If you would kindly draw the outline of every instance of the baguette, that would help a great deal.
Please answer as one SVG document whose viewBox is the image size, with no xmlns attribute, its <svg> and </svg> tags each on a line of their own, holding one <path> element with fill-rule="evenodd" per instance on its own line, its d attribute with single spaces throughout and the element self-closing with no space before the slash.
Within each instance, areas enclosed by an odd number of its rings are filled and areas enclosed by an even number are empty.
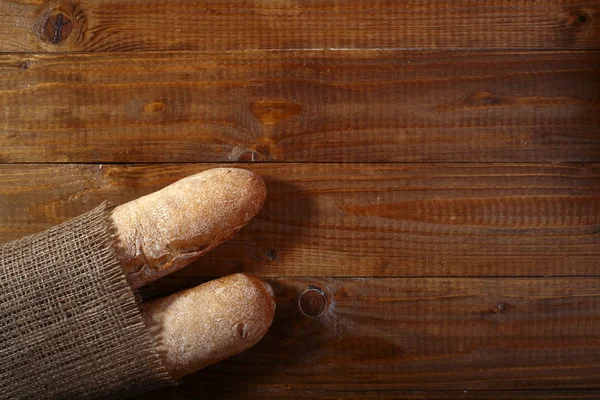
<svg viewBox="0 0 600 400">
<path fill-rule="evenodd" d="M 270 326 L 274 316 L 275 303 L 271 286 L 255 277 L 243 274 L 235 274 L 214 280 L 194 288 L 181 291 L 167 297 L 143 303 L 142 313 L 145 323 L 156 343 L 159 355 L 171 376 L 176 379 L 194 372 L 206 366 L 236 354 L 252 346 L 262 338 Z"/>
<path fill-rule="evenodd" d="M 131 287 L 135 289 L 183 267 L 230 238 L 260 210 L 266 197 L 266 187 L 261 177 L 251 171 L 235 168 L 216 168 L 184 178 L 158 191 L 115 208 L 112 217 L 119 241 L 117 245 L 117 255 Z"/>
</svg>

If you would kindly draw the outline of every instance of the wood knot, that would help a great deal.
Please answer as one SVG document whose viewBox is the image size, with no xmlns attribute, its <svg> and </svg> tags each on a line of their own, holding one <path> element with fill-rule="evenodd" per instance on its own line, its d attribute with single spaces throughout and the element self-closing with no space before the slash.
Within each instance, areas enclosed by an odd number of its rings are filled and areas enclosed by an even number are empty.
<svg viewBox="0 0 600 400">
<path fill-rule="evenodd" d="M 575 9 L 570 11 L 570 23 L 576 27 L 583 29 L 589 28 L 591 24 L 592 20 L 592 15 L 589 10 L 583 9 Z"/>
<path fill-rule="evenodd" d="M 31 66 L 31 62 L 28 60 L 24 60 L 19 63 L 19 68 L 23 70 L 27 70 Z"/>
<path fill-rule="evenodd" d="M 273 249 L 270 249 L 266 251 L 265 254 L 267 258 L 268 259 L 272 261 L 275 260 L 277 260 L 279 256 L 278 255 L 277 251 Z"/>
<path fill-rule="evenodd" d="M 264 126 L 272 126 L 276 125 L 282 121 L 293 117 L 302 111 L 302 106 L 298 103 L 279 100 L 262 100 L 251 103 L 250 110 Z"/>
<path fill-rule="evenodd" d="M 513 99 L 511 97 L 505 96 L 500 95 L 489 92 L 476 92 L 469 100 L 470 104 L 474 106 L 500 106 L 507 105 L 513 103 Z"/>
<path fill-rule="evenodd" d="M 164 103 L 160 101 L 153 101 L 145 104 L 143 108 L 145 112 L 149 113 L 153 113 L 163 111 L 165 107 Z"/>
<path fill-rule="evenodd" d="M 591 9 L 576 7 L 570 7 L 565 11 L 567 12 L 566 21 L 567 25 L 572 29 L 571 33 L 577 37 L 579 35 L 587 35 L 593 32 L 593 19 L 594 13 Z"/>
<path fill-rule="evenodd" d="M 60 11 L 53 11 L 47 18 L 45 24 L 43 33 L 46 40 L 48 40 L 50 43 L 57 44 L 69 37 L 73 29 L 73 25 L 69 16 L 64 13 Z"/>
<path fill-rule="evenodd" d="M 301 312 L 306 316 L 315 318 L 320 316 L 324 314 L 326 310 L 328 305 L 328 301 L 324 291 L 321 288 L 311 285 L 301 294 L 298 305 Z"/>
<path fill-rule="evenodd" d="M 73 48 L 82 37 L 87 18 L 83 11 L 76 5 L 69 1 L 59 0 L 51 0 L 44 8 L 37 20 L 34 28 L 37 33 L 40 40 L 40 45 L 49 51 L 61 51 Z"/>
</svg>

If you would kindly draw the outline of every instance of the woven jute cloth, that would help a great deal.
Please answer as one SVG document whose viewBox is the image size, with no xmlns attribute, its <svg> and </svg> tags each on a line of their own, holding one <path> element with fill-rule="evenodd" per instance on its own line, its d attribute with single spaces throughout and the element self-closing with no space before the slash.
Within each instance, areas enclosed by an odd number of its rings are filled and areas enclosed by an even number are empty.
<svg viewBox="0 0 600 400">
<path fill-rule="evenodd" d="M 94 210 L 44 232 L 0 246 L 0 399 L 58 399 L 125 398 L 173 383 L 161 362 L 139 311 L 139 296 L 131 290 L 117 260 L 113 245 L 115 239 L 110 219 L 111 206 L 105 203 Z"/>
</svg>

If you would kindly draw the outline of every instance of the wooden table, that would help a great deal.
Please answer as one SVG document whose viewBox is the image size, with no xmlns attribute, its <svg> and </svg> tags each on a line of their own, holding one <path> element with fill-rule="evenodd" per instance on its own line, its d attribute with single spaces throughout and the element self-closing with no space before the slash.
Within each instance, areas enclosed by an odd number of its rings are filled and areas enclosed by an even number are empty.
<svg viewBox="0 0 600 400">
<path fill-rule="evenodd" d="M 600 398 L 600 163 L 600 1 L 550 0 L 526 1 L 209 0 L 201 1 L 153 0 L 1 0 L 0 11 L 0 240 L 5 241 L 39 231 L 87 211 L 105 199 L 121 203 L 158 189 L 182 177 L 225 163 L 258 171 L 268 183 L 269 198 L 260 215 L 233 240 L 196 263 L 153 287 L 153 296 L 197 284 L 211 277 L 242 271 L 257 274 L 274 284 L 278 306 L 275 322 L 265 339 L 251 350 L 187 378 L 181 387 L 156 393 L 149 398 L 365 399 L 462 398 Z"/>
</svg>

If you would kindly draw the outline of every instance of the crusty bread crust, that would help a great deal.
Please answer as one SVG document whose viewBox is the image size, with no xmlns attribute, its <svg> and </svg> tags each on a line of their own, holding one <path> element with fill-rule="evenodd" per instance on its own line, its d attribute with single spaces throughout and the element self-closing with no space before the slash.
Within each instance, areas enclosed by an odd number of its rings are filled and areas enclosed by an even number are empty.
<svg viewBox="0 0 600 400">
<path fill-rule="evenodd" d="M 238 353 L 252 346 L 262 338 L 272 323 L 275 310 L 275 303 L 271 287 L 257 278 L 246 274 L 235 274 L 214 280 L 191 289 L 178 292 L 170 296 L 144 303 L 142 312 L 146 325 L 156 342 L 160 357 L 173 378 L 180 378 L 204 367 Z"/>
<path fill-rule="evenodd" d="M 260 210 L 266 198 L 266 187 L 259 175 L 247 170 L 236 168 L 216 168 L 184 178 L 163 189 L 115 208 L 112 215 L 119 241 L 117 254 L 131 287 L 137 288 L 183 267 L 230 238 Z"/>
</svg>

